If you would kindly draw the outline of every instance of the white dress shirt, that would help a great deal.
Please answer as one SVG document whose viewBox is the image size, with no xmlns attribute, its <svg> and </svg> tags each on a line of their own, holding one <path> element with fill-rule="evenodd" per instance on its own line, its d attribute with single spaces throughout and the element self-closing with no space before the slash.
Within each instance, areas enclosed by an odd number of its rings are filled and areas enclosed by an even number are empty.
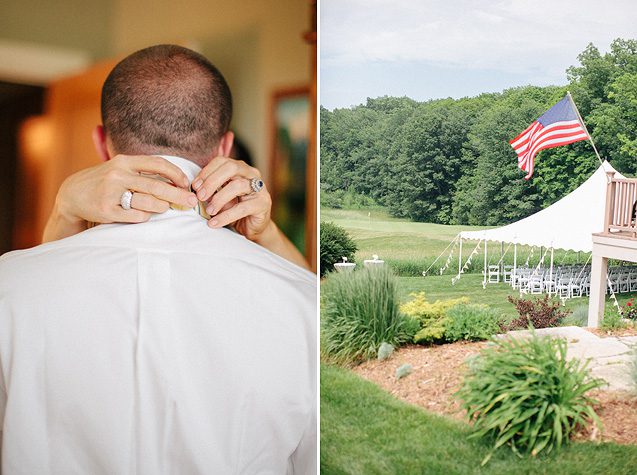
<svg viewBox="0 0 637 475">
<path fill-rule="evenodd" d="M 66 239 L 6 254 L 0 258 L 0 425 L 2 474 L 308 474 L 316 472 L 316 277 L 227 229 L 212 230 L 195 211 L 170 210 L 145 223 L 101 225 Z M 193 180 L 200 168 L 187 160 L 166 156 Z"/>
</svg>

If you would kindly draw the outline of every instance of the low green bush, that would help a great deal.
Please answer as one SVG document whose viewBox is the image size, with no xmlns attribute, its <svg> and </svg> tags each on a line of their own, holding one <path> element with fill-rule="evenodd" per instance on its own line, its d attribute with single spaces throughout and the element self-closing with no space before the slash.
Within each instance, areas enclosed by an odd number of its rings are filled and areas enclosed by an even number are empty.
<svg viewBox="0 0 637 475">
<path fill-rule="evenodd" d="M 460 304 L 450 308 L 447 312 L 448 320 L 445 331 L 445 339 L 449 341 L 467 340 L 472 341 L 485 340 L 500 332 L 501 317 L 497 312 L 486 305 L 468 304 Z"/>
<path fill-rule="evenodd" d="M 487 462 L 492 453 L 501 446 L 508 445 L 518 455 L 527 454 L 536 455 L 541 452 L 551 452 L 566 444 L 576 427 L 600 422 L 592 406 L 596 403 L 586 393 L 605 384 L 601 379 L 591 379 L 586 363 L 576 359 L 566 360 L 567 342 L 563 339 L 533 336 L 523 339 L 506 338 L 495 341 L 471 361 L 460 390 L 456 394 L 474 427 L 473 437 L 486 437 L 494 440 L 492 450 L 482 463 Z"/>
<path fill-rule="evenodd" d="M 402 315 L 403 320 L 402 329 L 405 337 L 405 341 L 414 342 L 415 335 L 421 330 L 421 322 L 417 318 L 407 315 Z"/>
<path fill-rule="evenodd" d="M 610 331 L 622 329 L 626 327 L 627 323 L 623 320 L 622 315 L 617 312 L 614 308 L 605 310 L 604 317 L 601 322 L 600 327 L 603 330 Z"/>
<path fill-rule="evenodd" d="M 446 329 L 449 319 L 446 313 L 451 308 L 456 305 L 469 302 L 466 297 L 442 301 L 438 300 L 432 303 L 427 301 L 424 292 L 410 294 L 412 300 L 400 306 L 400 311 L 407 316 L 417 320 L 420 324 L 420 328 L 413 338 L 413 343 L 424 344 L 428 344 L 443 341 Z"/>
<path fill-rule="evenodd" d="M 586 327 L 588 323 L 588 305 L 581 305 L 573 309 L 572 313 L 563 318 L 560 324 L 562 326 L 573 326 Z"/>
<path fill-rule="evenodd" d="M 326 279 L 321 288 L 322 297 L 321 330 L 322 353 L 340 364 L 349 364 L 376 357 L 378 349 L 383 341 L 396 347 L 408 339 L 406 319 L 399 313 L 397 286 L 397 279 L 388 268 L 380 268 L 367 268 L 349 273 L 332 273 Z"/>
<path fill-rule="evenodd" d="M 357 247 L 344 228 L 330 222 L 321 222 L 320 227 L 320 276 L 323 277 L 329 272 L 333 270 L 334 263 L 341 262 L 343 257 L 346 257 L 349 261 L 353 261 Z"/>
</svg>

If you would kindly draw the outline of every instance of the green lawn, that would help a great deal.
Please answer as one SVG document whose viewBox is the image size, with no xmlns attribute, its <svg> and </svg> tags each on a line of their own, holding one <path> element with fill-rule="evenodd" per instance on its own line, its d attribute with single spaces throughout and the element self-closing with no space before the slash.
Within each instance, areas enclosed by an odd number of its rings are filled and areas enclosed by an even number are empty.
<svg viewBox="0 0 637 475">
<path fill-rule="evenodd" d="M 359 263 L 375 254 L 400 271 L 401 275 L 419 276 L 447 247 L 460 231 L 488 229 L 487 227 L 460 226 L 413 222 L 403 219 L 391 218 L 384 209 L 362 210 L 322 209 L 320 218 L 322 222 L 333 222 L 345 228 L 359 248 L 355 258 Z M 501 253 L 505 254 L 504 263 L 513 264 L 513 246 L 488 243 L 488 259 L 489 263 L 496 264 L 500 259 Z M 584 262 L 589 255 L 559 250 L 555 250 L 554 258 L 555 264 L 565 263 Z M 518 265 L 523 264 L 531 256 L 530 264 L 536 265 L 543 249 L 534 248 L 532 255 L 529 246 L 518 246 Z M 464 241 L 462 259 L 463 265 L 477 244 L 477 241 Z M 470 270 L 483 271 L 483 245 L 479 254 L 473 258 Z M 457 273 L 459 247 L 455 248 L 447 274 Z M 449 248 L 446 252 L 430 270 L 429 275 L 435 274 L 447 259 Z M 546 253 L 544 262 L 549 263 L 550 254 Z"/>
<path fill-rule="evenodd" d="M 414 261 L 418 276 L 446 248 L 451 240 L 462 230 L 483 229 L 469 226 L 450 226 L 427 223 L 419 223 L 390 217 L 383 209 L 367 210 L 351 210 L 321 209 L 321 221 L 331 221 L 345 228 L 358 246 L 357 261 L 371 258 L 371 254 L 377 254 L 391 266 L 399 265 L 404 268 L 407 261 Z M 448 253 L 434 266 L 427 277 L 400 277 L 400 296 L 402 301 L 408 300 L 411 292 L 425 291 L 428 300 L 457 298 L 463 296 L 468 297 L 472 303 L 488 304 L 504 314 L 513 315 L 514 308 L 507 300 L 508 295 L 519 296 L 519 292 L 504 284 L 490 284 L 485 291 L 482 287 L 482 254 L 473 258 L 479 273 L 465 274 L 454 286 L 450 281 L 457 271 L 458 248 L 456 248 L 451 266 L 442 277 L 436 273 L 445 260 Z M 555 264 L 576 259 L 577 254 L 559 250 L 555 252 Z M 566 306 L 571 309 L 588 305 L 588 297 L 567 300 Z M 501 247 L 496 244 L 489 244 L 490 254 L 493 264 L 499 260 Z M 477 243 L 469 240 L 463 247 L 463 264 Z M 525 261 L 530 252 L 530 248 L 520 245 L 518 257 L 520 264 Z M 621 294 L 616 296 L 621 304 L 635 294 Z M 531 262 L 536 265 L 541 250 L 535 249 Z M 512 259 L 510 248 L 506 259 Z M 587 258 L 582 254 L 582 262 Z"/>
<path fill-rule="evenodd" d="M 470 303 L 486 304 L 503 314 L 510 316 L 516 315 L 513 305 L 506 300 L 508 296 L 520 297 L 519 291 L 512 289 L 509 284 L 489 284 L 485 290 L 482 286 L 482 276 L 477 274 L 466 274 L 456 284 L 452 285 L 450 276 L 405 277 L 399 277 L 399 288 L 400 298 L 402 302 L 410 300 L 409 293 L 424 291 L 428 301 L 453 299 L 465 296 L 469 298 Z M 579 307 L 588 308 L 588 297 L 570 299 L 565 302 L 566 308 L 573 310 Z M 630 298 L 636 296 L 636 293 L 617 294 L 618 301 L 622 304 Z M 542 295 L 527 295 L 522 298 L 542 298 Z M 607 308 L 612 305 L 607 297 Z"/>
<path fill-rule="evenodd" d="M 358 246 L 357 260 L 370 259 L 372 254 L 377 254 L 381 258 L 397 259 L 401 260 L 406 259 L 422 261 L 437 257 L 447 246 L 452 239 L 462 230 L 479 229 L 466 226 L 450 226 L 427 223 L 418 223 L 401 219 L 391 218 L 384 210 L 347 210 L 321 209 L 321 222 L 333 222 L 345 228 Z"/>
<path fill-rule="evenodd" d="M 468 440 L 469 429 L 466 424 L 432 414 L 397 400 L 373 384 L 362 379 L 350 371 L 324 364 L 321 368 L 321 449 L 320 453 L 321 475 L 348 474 L 405 474 L 565 474 L 608 474 L 619 475 L 636 473 L 637 461 L 637 447 L 611 444 L 576 443 L 556 455 L 545 456 L 535 459 L 520 459 L 505 449 L 497 452 L 485 467 L 479 467 L 489 447 L 482 442 Z"/>
</svg>

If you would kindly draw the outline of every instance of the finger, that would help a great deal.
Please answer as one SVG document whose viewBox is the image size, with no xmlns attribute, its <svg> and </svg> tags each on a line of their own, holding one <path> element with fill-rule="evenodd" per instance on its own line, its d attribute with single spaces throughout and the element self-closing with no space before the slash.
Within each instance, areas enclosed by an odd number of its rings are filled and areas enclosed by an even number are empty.
<svg viewBox="0 0 637 475">
<path fill-rule="evenodd" d="M 183 206 L 193 207 L 197 205 L 197 199 L 194 194 L 186 190 L 174 186 L 156 179 L 140 176 L 130 176 L 130 182 L 126 185 L 131 191 L 152 195 L 161 200 Z"/>
<path fill-rule="evenodd" d="M 254 200 L 249 201 L 243 201 L 223 212 L 218 214 L 210 220 L 208 222 L 209 227 L 214 228 L 219 228 L 235 222 L 238 220 L 247 216 L 251 216 L 261 211 L 258 204 Z"/>
<path fill-rule="evenodd" d="M 211 159 L 207 165 L 202 169 L 192 182 L 192 186 L 193 190 L 198 191 L 205 179 L 217 170 L 231 159 L 224 157 L 216 157 Z"/>
<path fill-rule="evenodd" d="M 136 192 L 132 194 L 131 204 L 131 208 L 152 213 L 163 213 L 169 209 L 170 203 L 166 201 L 156 198 L 155 196 L 143 193 Z"/>
<path fill-rule="evenodd" d="M 118 206 L 114 213 L 114 222 L 125 223 L 140 223 L 148 221 L 151 217 L 151 213 L 146 212 L 135 209 L 125 210 Z"/>
<path fill-rule="evenodd" d="M 206 175 L 199 187 L 195 188 L 195 182 L 193 182 L 193 190 L 196 189 L 197 195 L 200 200 L 205 201 L 210 197 L 222 186 L 231 179 L 241 177 L 250 179 L 254 177 L 260 177 L 260 172 L 255 168 L 249 166 L 242 161 L 230 160 L 224 163 L 211 173 Z"/>
<path fill-rule="evenodd" d="M 231 181 L 214 194 L 207 208 L 207 212 L 212 216 L 222 209 L 223 206 L 237 197 L 249 194 L 253 191 L 248 180 L 243 178 L 238 178 Z"/>
<path fill-rule="evenodd" d="M 127 163 L 132 171 L 160 175 L 168 179 L 178 186 L 184 188 L 189 188 L 189 179 L 180 168 L 162 157 L 142 155 L 135 155 L 131 156 L 119 155 L 116 158 Z"/>
</svg>

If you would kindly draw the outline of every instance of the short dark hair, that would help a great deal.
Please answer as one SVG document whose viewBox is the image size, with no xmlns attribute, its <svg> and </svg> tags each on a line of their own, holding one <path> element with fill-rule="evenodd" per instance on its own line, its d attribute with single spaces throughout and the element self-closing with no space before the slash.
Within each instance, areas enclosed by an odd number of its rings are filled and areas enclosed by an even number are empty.
<svg viewBox="0 0 637 475">
<path fill-rule="evenodd" d="M 102 88 L 101 109 L 103 126 L 116 152 L 131 154 L 156 154 L 160 153 L 180 155 L 204 166 L 221 138 L 228 130 L 232 114 L 232 100 L 230 90 L 222 74 L 203 56 L 189 49 L 174 45 L 156 45 L 133 53 L 118 63 L 108 76 Z"/>
</svg>

